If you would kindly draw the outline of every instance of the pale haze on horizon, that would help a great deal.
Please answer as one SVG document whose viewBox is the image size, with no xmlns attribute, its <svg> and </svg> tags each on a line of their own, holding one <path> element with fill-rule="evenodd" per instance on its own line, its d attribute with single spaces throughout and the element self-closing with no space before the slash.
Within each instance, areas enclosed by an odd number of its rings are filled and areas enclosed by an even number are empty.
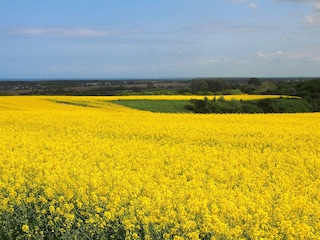
<svg viewBox="0 0 320 240">
<path fill-rule="evenodd" d="M 26 1 L 10 1 L 0 0 L 0 79 L 35 78 L 40 79 L 81 78 L 159 78 L 184 77 L 320 77 L 320 0 L 315 0 L 188 0 L 121 0 L 67 1 L 63 0 L 47 1 L 34 0 Z"/>
</svg>

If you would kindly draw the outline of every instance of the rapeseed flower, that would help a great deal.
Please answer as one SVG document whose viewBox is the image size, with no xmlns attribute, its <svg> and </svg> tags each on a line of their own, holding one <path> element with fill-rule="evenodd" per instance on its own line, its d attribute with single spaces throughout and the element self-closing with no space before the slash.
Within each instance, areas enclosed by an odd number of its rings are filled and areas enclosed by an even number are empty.
<svg viewBox="0 0 320 240">
<path fill-rule="evenodd" d="M 22 229 L 23 232 L 28 233 L 29 231 L 29 226 L 27 224 L 23 224 L 21 229 Z"/>
<path fill-rule="evenodd" d="M 115 237 L 133 239 L 145 238 L 150 239 L 286 239 L 320 239 L 319 173 L 320 160 L 320 129 L 316 128 L 320 120 L 320 113 L 292 114 L 242 114 L 210 115 L 149 113 L 113 104 L 109 101 L 120 97 L 38 97 L 1 97 L 0 137 L 0 230 L 3 238 L 16 239 L 17 226 L 23 237 L 30 233 L 35 238 L 49 238 L 55 234 L 65 238 L 69 235 L 79 239 L 84 235 L 100 238 Z"/>
</svg>

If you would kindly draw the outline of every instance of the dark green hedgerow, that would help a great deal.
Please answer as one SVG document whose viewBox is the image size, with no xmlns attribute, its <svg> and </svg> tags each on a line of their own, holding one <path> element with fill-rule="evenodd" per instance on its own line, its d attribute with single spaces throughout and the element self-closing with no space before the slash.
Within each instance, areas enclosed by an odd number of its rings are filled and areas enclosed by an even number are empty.
<svg viewBox="0 0 320 240">
<path fill-rule="evenodd" d="M 266 99 L 245 101 L 241 100 L 234 100 L 226 101 L 222 96 L 218 99 L 209 100 L 209 99 L 205 97 L 204 100 L 200 100 L 192 99 L 189 104 L 184 107 L 189 110 L 195 113 L 295 113 L 312 112 L 313 108 L 311 104 L 306 101 L 302 99 L 296 98 L 288 98 Z"/>
</svg>

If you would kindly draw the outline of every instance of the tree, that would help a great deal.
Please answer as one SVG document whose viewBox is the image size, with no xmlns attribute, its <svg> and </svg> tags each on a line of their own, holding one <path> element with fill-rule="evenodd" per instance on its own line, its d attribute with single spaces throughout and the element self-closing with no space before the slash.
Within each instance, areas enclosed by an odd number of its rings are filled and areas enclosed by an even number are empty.
<svg viewBox="0 0 320 240">
<path fill-rule="evenodd" d="M 192 93 L 197 93 L 199 91 L 208 91 L 209 89 L 208 83 L 206 81 L 202 80 L 197 80 L 193 82 L 190 85 L 190 86 Z"/>
<path fill-rule="evenodd" d="M 222 80 L 208 80 L 207 82 L 209 89 L 209 91 L 214 92 L 219 92 L 224 90 L 230 88 L 230 84 L 229 84 Z"/>
<path fill-rule="evenodd" d="M 248 84 L 255 85 L 256 86 L 260 86 L 261 82 L 256 78 L 250 78 L 248 82 Z"/>
</svg>

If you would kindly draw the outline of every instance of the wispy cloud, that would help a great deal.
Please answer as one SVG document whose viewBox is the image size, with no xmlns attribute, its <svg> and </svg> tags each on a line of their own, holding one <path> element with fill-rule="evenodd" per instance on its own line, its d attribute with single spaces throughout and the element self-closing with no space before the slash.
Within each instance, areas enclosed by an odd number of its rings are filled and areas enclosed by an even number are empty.
<svg viewBox="0 0 320 240">
<path fill-rule="evenodd" d="M 320 25 L 320 14 L 312 14 L 314 15 L 309 15 L 305 17 L 304 22 L 309 25 L 312 26 L 316 25 Z"/>
<path fill-rule="evenodd" d="M 180 29 L 172 31 L 166 31 L 168 32 L 154 30 L 129 28 L 118 30 L 109 30 L 86 28 L 54 27 L 16 27 L 5 31 L 15 36 L 20 37 L 18 38 L 25 37 L 50 38 L 77 39 L 75 40 L 84 39 L 88 42 L 89 41 L 102 45 L 143 46 L 149 46 L 170 45 L 177 46 L 194 44 L 193 41 L 185 39 L 178 39 L 173 36 L 177 33 L 186 32 Z"/>
<path fill-rule="evenodd" d="M 286 55 L 285 59 L 287 59 L 291 61 L 295 61 L 303 63 L 319 63 L 320 61 L 320 57 L 318 54 L 320 50 L 320 46 L 316 45 L 313 45 L 306 47 L 292 50 L 286 53 Z"/>
<path fill-rule="evenodd" d="M 282 56 L 283 56 L 284 52 L 281 50 L 277 50 L 279 51 L 270 52 L 266 52 L 258 51 L 257 53 L 257 57 L 260 59 L 269 59 L 273 60 Z"/>
<path fill-rule="evenodd" d="M 247 2 L 247 0 L 227 0 L 225 1 L 232 2 Z"/>
<path fill-rule="evenodd" d="M 271 0 L 274 2 L 291 2 L 300 3 L 315 2 L 318 0 Z"/>
<path fill-rule="evenodd" d="M 251 9 L 256 10 L 258 7 L 258 5 L 254 3 L 250 2 L 252 3 L 249 3 L 248 5 Z"/>
<path fill-rule="evenodd" d="M 192 62 L 198 66 L 203 67 L 222 67 L 240 65 L 247 64 L 247 59 L 242 57 L 229 56 L 223 55 L 219 55 L 215 56 L 203 56 L 195 59 L 195 60 Z"/>
<path fill-rule="evenodd" d="M 206 65 L 210 65 L 225 64 L 229 62 L 230 62 L 230 58 L 229 60 L 226 56 L 217 56 L 215 57 L 206 57 L 198 60 L 198 65 L 204 66 Z"/>
<path fill-rule="evenodd" d="M 313 5 L 313 9 L 314 9 L 312 13 L 304 17 L 304 23 L 310 26 L 320 26 L 320 4 L 319 0 L 273 0 L 273 2 L 286 2 L 303 3 L 308 3 Z"/>
<path fill-rule="evenodd" d="M 313 1 L 314 7 L 314 12 L 312 14 L 305 17 L 305 23 L 311 26 L 320 26 L 320 2 L 318 1 Z"/>
<path fill-rule="evenodd" d="M 121 33 L 118 31 L 114 31 L 100 30 L 84 28 L 69 28 L 41 27 L 23 27 L 21 28 L 15 28 L 11 30 L 11 34 L 30 36 L 34 36 L 65 37 L 102 37 L 118 35 Z"/>
<path fill-rule="evenodd" d="M 318 55 L 319 49 L 320 51 L 320 46 L 316 45 L 312 45 L 314 46 L 303 47 L 295 49 L 292 49 L 284 51 L 281 50 L 268 52 L 258 51 L 256 55 L 257 58 L 263 60 L 267 60 L 271 61 L 280 60 L 285 61 L 290 63 L 297 62 L 301 63 L 302 64 L 309 63 L 313 63 L 320 62 L 320 56 Z"/>
<path fill-rule="evenodd" d="M 227 2 L 240 3 L 247 3 L 247 6 L 253 10 L 256 10 L 258 7 L 258 5 L 252 2 L 250 2 L 247 0 L 226 0 Z"/>
<path fill-rule="evenodd" d="M 186 31 L 198 33 L 244 33 L 263 32 L 273 30 L 275 29 L 275 26 L 267 25 L 261 25 L 249 23 L 241 23 L 233 21 L 222 21 L 218 22 L 209 22 L 201 24 L 193 25 L 190 26 L 184 29 Z"/>
</svg>

